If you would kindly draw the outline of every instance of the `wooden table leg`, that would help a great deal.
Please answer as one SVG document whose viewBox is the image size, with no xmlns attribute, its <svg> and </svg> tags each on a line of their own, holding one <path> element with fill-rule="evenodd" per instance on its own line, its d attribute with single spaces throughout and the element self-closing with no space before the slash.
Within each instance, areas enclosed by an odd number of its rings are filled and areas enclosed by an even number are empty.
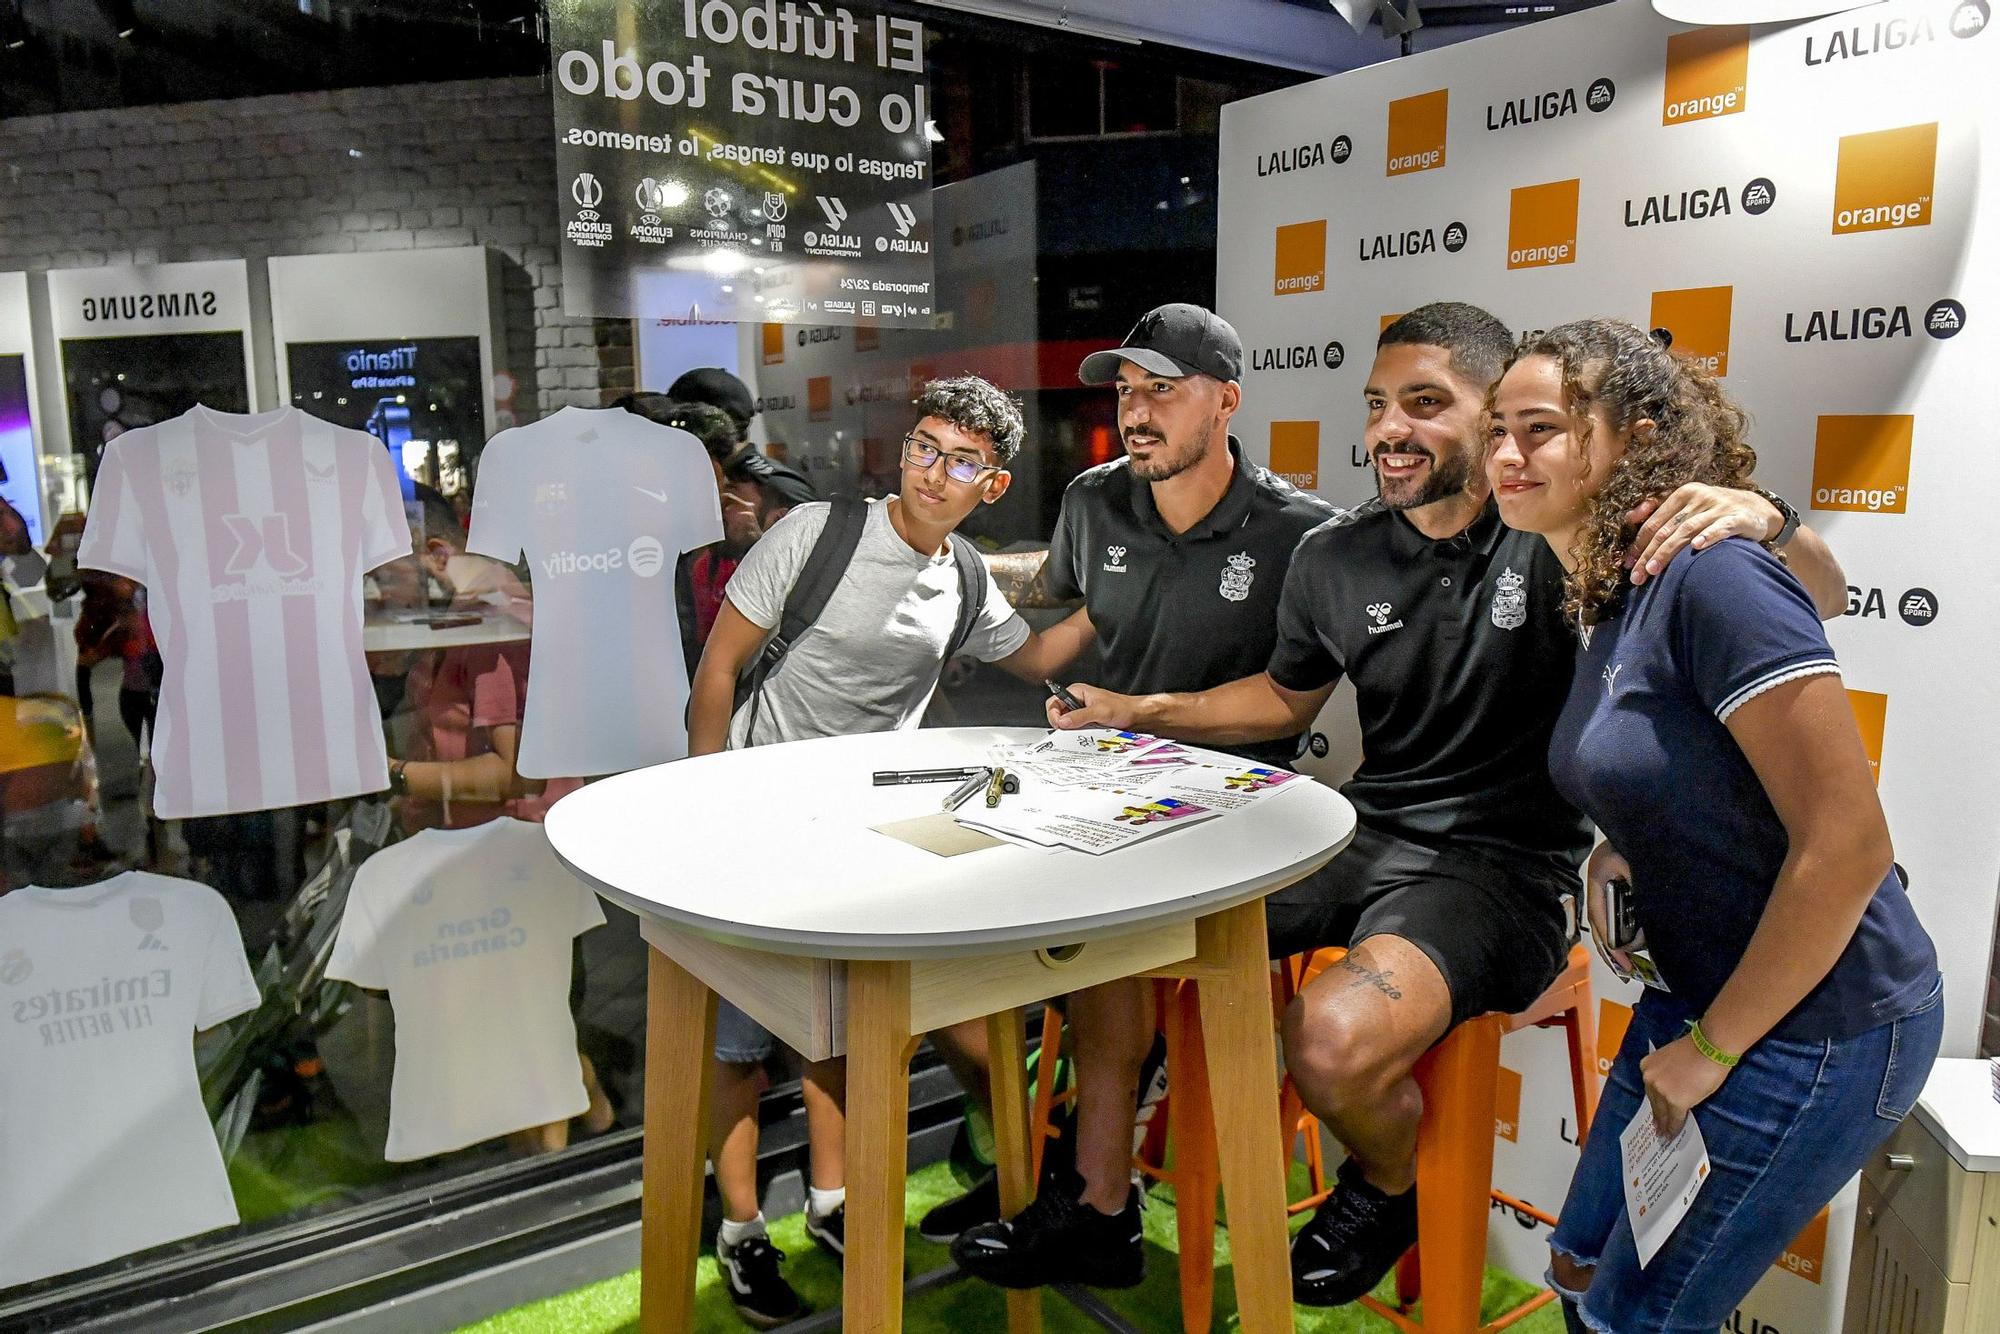
<svg viewBox="0 0 2000 1334">
<path fill-rule="evenodd" d="M 1220 974 L 1204 973 L 1198 996 L 1207 1057 L 1241 1328 L 1247 1334 L 1291 1331 L 1294 1326 L 1287 1244 L 1284 1153 L 1279 1134 L 1276 1062 L 1263 901 L 1257 898 L 1198 921 L 1199 961 Z"/>
<path fill-rule="evenodd" d="M 911 1050 L 909 964 L 905 961 L 856 960 L 847 962 L 846 1248 L 843 1293 L 843 1329 L 850 1334 L 898 1334 L 902 1327 L 905 1192 L 909 1096 L 908 1063 Z"/>
<path fill-rule="evenodd" d="M 1003 1217 L 1011 1217 L 1027 1206 L 1034 1192 L 1028 1135 L 1023 1014 L 1016 1008 L 989 1015 L 986 1021 L 996 1149 L 996 1169 Z M 1007 1290 L 1008 1328 L 1011 1334 L 1038 1334 L 1042 1328 L 1041 1294 L 1038 1289 Z"/>
<path fill-rule="evenodd" d="M 660 951 L 649 947 L 648 998 L 644 1115 L 641 1262 L 641 1329 L 644 1334 L 682 1334 L 693 1327 L 695 1276 L 705 1172 L 704 1161 L 717 1001 L 711 989 Z"/>
</svg>

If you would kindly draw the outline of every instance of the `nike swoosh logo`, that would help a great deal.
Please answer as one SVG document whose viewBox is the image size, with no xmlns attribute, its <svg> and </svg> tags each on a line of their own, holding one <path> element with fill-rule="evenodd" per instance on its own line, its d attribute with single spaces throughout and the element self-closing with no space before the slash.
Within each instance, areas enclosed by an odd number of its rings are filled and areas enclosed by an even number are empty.
<svg viewBox="0 0 2000 1334">
<path fill-rule="evenodd" d="M 642 487 L 635 486 L 635 490 L 662 503 L 666 503 L 668 499 L 667 491 L 655 491 Z"/>
</svg>

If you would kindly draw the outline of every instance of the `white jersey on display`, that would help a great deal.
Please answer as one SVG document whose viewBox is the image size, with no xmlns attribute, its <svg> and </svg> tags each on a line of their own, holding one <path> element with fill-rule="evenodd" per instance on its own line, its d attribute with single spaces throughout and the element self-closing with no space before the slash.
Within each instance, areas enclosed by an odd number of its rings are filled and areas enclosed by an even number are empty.
<svg viewBox="0 0 2000 1334">
<path fill-rule="evenodd" d="M 197 407 L 177 419 L 125 433 L 106 445 L 76 562 L 140 581 L 165 667 L 151 758 L 157 775 L 155 815 L 180 818 L 275 808 L 377 791 L 388 785 L 383 731 L 363 652 L 362 575 L 413 550 L 395 467 L 380 440 L 288 408 L 249 417 Z"/>
<path fill-rule="evenodd" d="M 371 857 L 355 875 L 326 976 L 388 992 L 396 1019 L 396 1047 L 386 1159 L 407 1162 L 458 1149 L 511 1132 L 580 1116 L 588 1107 L 569 1004 L 573 938 L 605 921 L 596 897 L 556 858 L 541 825 L 505 817 L 460 830 L 428 829 Z"/>
<path fill-rule="evenodd" d="M 192 1035 L 255 1008 L 260 999 L 233 916 L 221 896 L 203 884 L 141 872 L 127 872 L 94 886 L 58 890 L 29 886 L 0 897 L 0 1289 L 88 1266 L 239 1221 L 224 1164 L 200 1093 Z"/>
<path fill-rule="evenodd" d="M 681 553 L 718 541 L 723 533 L 712 464 L 695 437 L 619 409 L 588 410 L 566 407 L 539 422 L 505 431 L 489 442 L 479 460 L 469 550 L 512 564 L 525 553 L 534 591 L 531 674 L 517 768 L 530 777 L 585 776 L 619 772 L 685 757 L 688 683 L 676 609 L 675 569 Z"/>
</svg>

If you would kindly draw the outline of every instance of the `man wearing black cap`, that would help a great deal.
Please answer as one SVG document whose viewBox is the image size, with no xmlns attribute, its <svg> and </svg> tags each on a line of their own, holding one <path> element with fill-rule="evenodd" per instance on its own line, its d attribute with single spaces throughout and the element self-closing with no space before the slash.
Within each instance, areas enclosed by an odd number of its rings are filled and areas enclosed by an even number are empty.
<svg viewBox="0 0 2000 1334">
<path fill-rule="evenodd" d="M 735 424 L 738 447 L 721 461 L 724 475 L 733 493 L 752 503 L 756 530 L 744 540 L 732 534 L 731 543 L 739 557 L 758 537 L 794 506 L 819 499 L 815 488 L 802 474 L 763 453 L 747 440 L 748 425 L 758 411 L 748 387 L 738 377 L 719 367 L 700 367 L 682 374 L 668 390 L 669 399 L 708 404 L 725 411 Z"/>
<path fill-rule="evenodd" d="M 1085 384 L 1115 386 L 1125 457 L 1082 473 L 1068 488 L 1039 584 L 1055 599 L 1084 599 L 1081 627 L 1101 640 L 1105 679 L 1123 693 L 1205 689 L 1263 669 L 1275 645 L 1278 601 L 1292 552 L 1302 535 L 1337 512 L 1330 504 L 1297 489 L 1247 458 L 1227 428 L 1241 401 L 1242 344 L 1230 324 L 1201 306 L 1172 303 L 1145 314 L 1118 348 L 1091 354 L 1079 368 Z M 1038 1199 L 1015 1219 L 967 1229 L 953 1243 L 954 1258 L 968 1272 L 1011 1287 L 1075 1281 L 1103 1287 L 1132 1286 L 1142 1277 L 1137 1190 L 1130 1185 L 1128 1166 L 1140 1073 L 1155 1032 L 1147 982 L 1128 980 L 1075 993 L 1068 1004 L 1078 1083 L 1077 1181 L 1044 1183 Z M 1244 752 L 1285 763 L 1297 753 L 1297 733 Z"/>
</svg>

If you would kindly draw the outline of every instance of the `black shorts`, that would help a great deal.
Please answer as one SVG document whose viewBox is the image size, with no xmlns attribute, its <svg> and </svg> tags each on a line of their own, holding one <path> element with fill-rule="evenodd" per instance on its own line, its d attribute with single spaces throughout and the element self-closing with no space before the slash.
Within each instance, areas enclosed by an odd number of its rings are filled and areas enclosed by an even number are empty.
<svg viewBox="0 0 2000 1334">
<path fill-rule="evenodd" d="M 1275 958 L 1329 946 L 1354 946 L 1376 935 L 1397 935 L 1421 949 L 1439 968 L 1452 998 L 1452 1026 L 1485 1012 L 1515 1013 L 1528 1007 L 1555 978 L 1566 962 L 1569 938 L 1562 896 L 1579 888 L 1579 877 L 1546 864 L 1482 848 L 1438 850 L 1360 825 L 1350 845 L 1318 872 L 1266 898 L 1270 954 Z"/>
</svg>

